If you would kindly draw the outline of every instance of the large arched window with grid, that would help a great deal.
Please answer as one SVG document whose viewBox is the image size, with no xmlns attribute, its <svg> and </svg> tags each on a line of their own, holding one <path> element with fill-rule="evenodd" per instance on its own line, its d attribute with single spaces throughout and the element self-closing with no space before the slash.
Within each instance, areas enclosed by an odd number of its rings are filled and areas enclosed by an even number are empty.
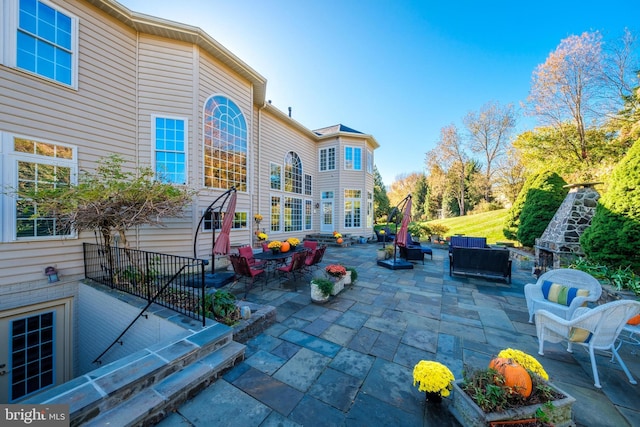
<svg viewBox="0 0 640 427">
<path fill-rule="evenodd" d="M 240 191 L 247 191 L 247 128 L 244 116 L 239 107 L 232 101 L 225 96 L 217 95 L 209 98 L 206 102 L 204 108 L 204 183 L 205 187 L 224 189 L 235 187 Z"/>
<path fill-rule="evenodd" d="M 302 194 L 303 187 L 302 184 L 303 180 L 302 165 L 300 158 L 295 152 L 288 152 L 285 157 L 284 174 L 285 191 L 300 194 Z"/>
</svg>

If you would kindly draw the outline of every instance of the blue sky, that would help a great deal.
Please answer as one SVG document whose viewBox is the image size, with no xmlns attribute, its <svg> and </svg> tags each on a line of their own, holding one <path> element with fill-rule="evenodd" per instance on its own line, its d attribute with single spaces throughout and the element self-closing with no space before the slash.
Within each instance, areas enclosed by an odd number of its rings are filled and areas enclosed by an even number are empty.
<svg viewBox="0 0 640 427">
<path fill-rule="evenodd" d="M 462 120 L 469 111 L 478 111 L 487 101 L 518 106 L 528 95 L 533 70 L 569 35 L 598 29 L 607 41 L 619 38 L 625 27 L 639 33 L 640 2 L 628 0 L 584 1 L 563 0 L 530 2 L 504 1 L 439 1 L 326 0 L 320 1 L 292 0 L 153 0 L 121 0 L 122 4 L 135 11 L 200 27 L 267 79 L 267 99 L 284 112 L 291 106 L 293 118 L 311 130 L 340 123 L 375 137 L 381 147 L 375 152 L 376 164 L 387 187 L 400 175 L 424 171 L 425 153 L 435 147 L 442 127 L 454 124 L 463 131 Z M 518 132 L 535 126 L 532 118 L 523 117 L 519 120 Z"/>
</svg>

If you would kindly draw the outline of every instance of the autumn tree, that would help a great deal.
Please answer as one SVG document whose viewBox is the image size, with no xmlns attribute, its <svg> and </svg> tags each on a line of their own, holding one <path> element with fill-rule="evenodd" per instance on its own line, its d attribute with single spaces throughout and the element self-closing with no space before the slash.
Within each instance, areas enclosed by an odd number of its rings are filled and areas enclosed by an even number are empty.
<svg viewBox="0 0 640 427">
<path fill-rule="evenodd" d="M 461 216 L 465 215 L 465 182 L 467 175 L 467 163 L 468 159 L 463 142 L 455 125 L 451 125 L 441 128 L 440 137 L 436 147 L 427 153 L 427 169 L 431 165 L 437 164 L 446 173 L 450 174 L 452 194 L 458 205 L 458 211 Z"/>
<path fill-rule="evenodd" d="M 428 219 L 427 213 L 429 208 L 429 189 L 426 177 L 424 174 L 420 174 L 412 193 L 413 198 L 412 203 L 412 217 L 416 220 L 420 220 L 424 221 Z"/>
<path fill-rule="evenodd" d="M 465 126 L 468 132 L 469 146 L 471 151 L 482 156 L 484 163 L 483 198 L 489 203 L 492 199 L 492 186 L 495 181 L 496 167 L 498 160 L 504 156 L 509 145 L 510 139 L 516 124 L 515 112 L 512 104 L 502 106 L 496 102 L 491 102 L 482 106 L 479 112 L 469 112 L 463 120 Z"/>
<path fill-rule="evenodd" d="M 496 180 L 496 188 L 508 204 L 514 203 L 523 186 L 526 176 L 526 169 L 520 157 L 520 153 L 512 147 L 507 152 L 505 156 L 499 161 L 499 165 L 497 169 Z"/>
<path fill-rule="evenodd" d="M 399 203 L 409 194 L 413 194 L 416 185 L 422 174 L 418 172 L 414 172 L 406 174 L 401 174 L 397 176 L 395 181 L 391 185 L 388 193 L 390 204 L 393 207 Z"/>
<path fill-rule="evenodd" d="M 632 37 L 624 38 L 620 47 L 605 51 L 601 34 L 597 32 L 586 32 L 579 36 L 573 35 L 562 40 L 557 49 L 549 55 L 545 62 L 537 67 L 533 74 L 532 85 L 528 99 L 529 113 L 538 117 L 542 125 L 554 130 L 557 136 L 552 143 L 564 150 L 577 162 L 596 165 L 599 160 L 591 158 L 593 150 L 599 142 L 590 138 L 589 130 L 596 130 L 613 117 L 621 107 L 623 96 L 630 94 L 634 75 L 630 72 L 637 63 L 633 60 L 630 51 L 633 41 Z"/>
</svg>

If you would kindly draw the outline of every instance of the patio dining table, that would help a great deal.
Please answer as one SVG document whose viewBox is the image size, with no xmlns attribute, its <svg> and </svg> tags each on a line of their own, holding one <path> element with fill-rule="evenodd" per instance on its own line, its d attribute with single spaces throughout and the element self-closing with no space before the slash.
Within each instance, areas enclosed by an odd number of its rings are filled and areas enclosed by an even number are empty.
<svg viewBox="0 0 640 427">
<path fill-rule="evenodd" d="M 265 268 L 267 276 L 272 275 L 275 277 L 276 272 L 276 268 L 280 265 L 285 264 L 287 259 L 293 256 L 294 253 L 308 251 L 308 248 L 306 248 L 302 245 L 297 245 L 295 248 L 285 252 L 277 252 L 275 253 L 271 250 L 260 252 L 254 254 L 254 258 L 257 260 L 265 261 L 266 265 Z"/>
</svg>

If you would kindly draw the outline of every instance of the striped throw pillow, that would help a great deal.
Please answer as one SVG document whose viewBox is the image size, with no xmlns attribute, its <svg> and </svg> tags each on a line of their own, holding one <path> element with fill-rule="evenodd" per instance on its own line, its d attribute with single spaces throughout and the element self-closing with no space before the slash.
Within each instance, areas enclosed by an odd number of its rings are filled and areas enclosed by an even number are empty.
<svg viewBox="0 0 640 427">
<path fill-rule="evenodd" d="M 578 296 L 588 296 L 590 292 L 586 289 L 575 288 L 544 280 L 542 287 L 543 297 L 549 301 L 568 306 L 570 306 L 574 298 Z"/>
<path fill-rule="evenodd" d="M 592 333 L 588 330 L 576 327 L 570 329 L 569 337 L 569 341 L 574 342 L 584 343 L 588 343 L 592 337 Z"/>
</svg>

